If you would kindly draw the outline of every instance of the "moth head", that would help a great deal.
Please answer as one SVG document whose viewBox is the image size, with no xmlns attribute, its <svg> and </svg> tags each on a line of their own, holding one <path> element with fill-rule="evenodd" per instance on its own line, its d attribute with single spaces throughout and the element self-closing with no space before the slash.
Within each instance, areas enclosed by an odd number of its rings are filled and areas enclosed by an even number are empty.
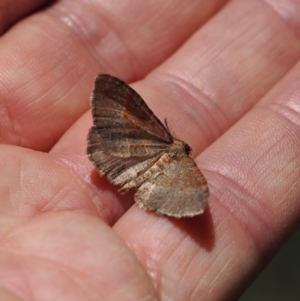
<svg viewBox="0 0 300 301">
<path fill-rule="evenodd" d="M 190 155 L 192 151 L 191 147 L 187 144 L 183 142 L 183 146 L 184 150 L 187 155 Z"/>
</svg>

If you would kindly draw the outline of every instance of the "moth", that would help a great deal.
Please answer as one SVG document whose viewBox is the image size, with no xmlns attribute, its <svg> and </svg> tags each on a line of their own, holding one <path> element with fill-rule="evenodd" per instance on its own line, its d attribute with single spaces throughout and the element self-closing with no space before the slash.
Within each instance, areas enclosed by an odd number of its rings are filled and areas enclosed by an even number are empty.
<svg viewBox="0 0 300 301">
<path fill-rule="evenodd" d="M 96 78 L 91 99 L 93 126 L 89 131 L 87 153 L 90 160 L 101 174 L 107 178 L 112 184 L 120 186 L 119 192 L 123 194 L 133 189 L 137 190 L 134 196 L 135 202 L 143 209 L 152 211 L 156 213 L 177 218 L 195 216 L 203 213 L 207 205 L 209 193 L 207 183 L 191 156 L 191 149 L 189 145 L 179 140 L 173 138 L 170 132 L 149 108 L 141 96 L 124 82 L 110 75 L 100 74 Z"/>
</svg>

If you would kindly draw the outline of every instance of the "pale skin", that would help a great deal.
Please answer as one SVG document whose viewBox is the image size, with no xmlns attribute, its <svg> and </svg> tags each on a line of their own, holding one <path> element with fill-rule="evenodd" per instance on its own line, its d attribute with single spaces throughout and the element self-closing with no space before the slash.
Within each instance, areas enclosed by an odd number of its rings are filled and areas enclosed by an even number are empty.
<svg viewBox="0 0 300 301">
<path fill-rule="evenodd" d="M 299 225 L 300 197 L 300 85 L 300 40 L 299 3 L 291 0 L 277 0 L 232 1 L 226 6 L 225 0 L 149 1 L 58 1 L 38 12 L 33 11 L 45 2 L 41 0 L 13 0 L 2 3 L 0 54 L 0 140 L 0 196 L 1 202 L 0 229 L 0 300 L 86 300 L 207 300 L 212 301 L 235 300 Z M 191 219 L 177 220 L 148 213 L 133 205 L 133 194 L 123 196 L 104 178 L 100 178 L 85 153 L 87 132 L 92 123 L 88 99 L 97 73 L 109 73 L 129 82 L 161 120 L 167 119 L 172 135 L 190 144 L 197 164 L 207 179 L 210 191 L 210 204 L 204 215 Z"/>
</svg>

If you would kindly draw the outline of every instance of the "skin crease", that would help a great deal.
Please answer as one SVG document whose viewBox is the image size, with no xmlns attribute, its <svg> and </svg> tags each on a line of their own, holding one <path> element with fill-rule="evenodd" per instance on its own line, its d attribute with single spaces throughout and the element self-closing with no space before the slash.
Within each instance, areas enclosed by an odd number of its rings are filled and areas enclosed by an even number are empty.
<svg viewBox="0 0 300 301">
<path fill-rule="evenodd" d="M 0 211 L 0 300 L 73 300 L 205 300 L 214 301 L 235 300 L 258 274 L 293 231 L 299 226 L 300 196 L 300 63 L 300 25 L 299 21 L 300 5 L 293 0 L 253 1 L 234 0 L 164 1 L 112 1 L 92 0 L 82 1 L 60 0 L 49 4 L 35 0 L 21 1 L 17 11 L 12 10 L 13 0 L 2 3 L 2 12 L 8 17 L 3 19 L 0 47 L 0 140 Z M 92 123 L 88 100 L 95 76 L 100 73 L 112 74 L 130 83 L 144 99 L 161 121 L 166 117 L 172 135 L 190 145 L 197 163 L 207 180 L 210 191 L 209 206 L 203 215 L 195 218 L 178 220 L 148 213 L 133 205 L 133 195 L 120 196 L 115 187 L 99 176 L 85 154 L 87 133 Z"/>
</svg>

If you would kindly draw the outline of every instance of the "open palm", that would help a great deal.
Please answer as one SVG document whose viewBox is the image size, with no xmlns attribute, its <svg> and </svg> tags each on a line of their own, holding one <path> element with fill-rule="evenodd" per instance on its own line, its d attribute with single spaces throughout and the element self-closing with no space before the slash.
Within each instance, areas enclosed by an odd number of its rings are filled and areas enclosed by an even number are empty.
<svg viewBox="0 0 300 301">
<path fill-rule="evenodd" d="M 11 0 L 5 2 L 2 12 L 0 51 L 0 116 L 0 183 L 1 203 L 0 300 L 212 300 L 234 300 L 299 224 L 300 196 L 300 67 L 297 63 L 300 57 L 300 5 L 291 0 L 235 1 L 216 0 L 182 1 L 59 0 L 49 4 L 42 0 Z M 130 83 L 160 119 L 167 118 L 172 135 L 187 142 L 192 148 L 196 162 L 208 181 L 210 192 L 210 204 L 204 215 L 195 218 L 176 220 L 146 212 L 133 205 L 133 195 L 119 196 L 116 188 L 99 176 L 86 156 L 86 136 L 92 123 L 89 108 L 89 98 L 95 76 L 100 73 L 112 74 Z"/>
</svg>

